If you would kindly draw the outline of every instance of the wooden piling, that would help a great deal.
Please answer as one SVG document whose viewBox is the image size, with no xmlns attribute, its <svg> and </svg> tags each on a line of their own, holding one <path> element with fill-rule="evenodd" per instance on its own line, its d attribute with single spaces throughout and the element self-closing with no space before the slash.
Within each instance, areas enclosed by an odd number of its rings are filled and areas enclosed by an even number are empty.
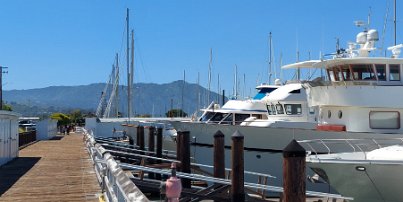
<svg viewBox="0 0 403 202">
<path fill-rule="evenodd" d="M 179 147 L 177 147 L 179 150 L 179 159 L 177 159 L 181 162 L 180 166 L 181 172 L 188 173 L 192 172 L 191 171 L 190 166 L 190 132 L 188 131 L 178 131 L 178 136 L 180 144 Z M 185 188 L 191 188 L 191 181 L 192 180 L 183 178 L 181 179 L 182 183 L 182 187 Z"/>
<path fill-rule="evenodd" d="M 149 129 L 148 145 L 148 151 L 154 152 L 155 150 L 155 128 L 154 126 L 150 126 Z"/>
<path fill-rule="evenodd" d="M 161 158 L 162 158 L 162 138 L 163 128 L 159 127 L 158 129 L 157 127 L 157 141 L 156 148 L 157 146 L 156 151 L 156 157 Z M 157 180 L 161 180 L 161 174 L 156 174 L 156 178 Z M 161 160 L 156 161 L 159 163 L 161 163 Z"/>
<path fill-rule="evenodd" d="M 292 140 L 283 150 L 283 189 L 284 187 L 283 200 L 285 202 L 306 202 L 306 187 L 305 183 L 306 173 L 306 151 L 296 140 Z"/>
<path fill-rule="evenodd" d="M 151 126 L 147 129 L 149 129 L 148 144 L 148 151 L 153 152 L 155 152 L 155 127 L 153 126 Z M 155 178 L 155 174 L 153 173 L 149 173 L 149 177 L 150 179 L 154 179 Z M 148 159 L 148 161 L 151 165 L 152 164 L 154 163 L 153 159 Z"/>
<path fill-rule="evenodd" d="M 231 166 L 232 170 L 231 175 L 231 201 L 234 202 L 244 202 L 245 200 L 244 181 L 244 136 L 237 130 L 232 136 L 231 159 Z"/>
<path fill-rule="evenodd" d="M 144 150 L 145 148 L 144 130 L 144 126 L 140 126 L 142 125 L 138 126 L 137 131 L 138 129 L 137 136 L 138 134 L 138 139 L 139 143 L 138 141 L 139 148 L 140 150 Z M 143 151 L 142 154 L 144 154 Z"/>
<path fill-rule="evenodd" d="M 224 139 L 224 135 L 219 129 L 214 135 L 214 177 L 219 178 L 225 178 L 225 150 Z"/>
<path fill-rule="evenodd" d="M 139 146 L 139 144 L 140 140 L 139 142 L 140 132 L 139 127 L 141 126 L 137 125 L 136 128 L 136 146 Z"/>
</svg>

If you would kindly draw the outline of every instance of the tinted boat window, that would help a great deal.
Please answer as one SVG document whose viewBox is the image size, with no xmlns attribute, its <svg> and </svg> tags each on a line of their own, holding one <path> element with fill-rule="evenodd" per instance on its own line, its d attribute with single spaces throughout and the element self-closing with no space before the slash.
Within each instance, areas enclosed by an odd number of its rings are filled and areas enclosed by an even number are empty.
<svg viewBox="0 0 403 202">
<path fill-rule="evenodd" d="M 285 105 L 285 110 L 287 115 L 300 115 L 302 112 L 302 105 L 300 104 L 285 104 L 284 107 Z"/>
<path fill-rule="evenodd" d="M 398 65 L 392 64 L 394 65 L 389 65 L 390 70 L 390 74 L 389 77 L 390 81 L 400 81 L 400 66 Z"/>
<path fill-rule="evenodd" d="M 214 112 L 208 112 L 200 118 L 200 121 L 204 122 L 208 121 L 211 117 L 214 117 L 212 116 L 216 113 Z"/>
<path fill-rule="evenodd" d="M 277 113 L 280 114 L 284 114 L 283 106 L 281 104 L 277 104 L 276 107 Z"/>
<path fill-rule="evenodd" d="M 269 115 L 272 115 L 273 114 L 272 110 L 271 105 L 266 104 L 267 111 Z"/>
<path fill-rule="evenodd" d="M 383 81 L 387 80 L 386 79 L 386 65 L 375 64 L 377 65 L 375 65 L 376 71 L 376 75 L 377 73 L 378 80 Z"/>
<path fill-rule="evenodd" d="M 248 114 L 236 114 L 235 117 L 235 123 L 236 125 L 240 125 L 244 120 L 250 117 L 250 115 Z"/>
<path fill-rule="evenodd" d="M 399 129 L 400 127 L 400 116 L 399 112 L 379 111 L 371 111 L 369 115 L 370 127 L 370 128 L 375 129 Z"/>
<path fill-rule="evenodd" d="M 348 65 L 343 65 L 338 67 L 341 69 L 342 75 L 344 80 L 347 81 L 353 80 L 353 76 Z"/>
<path fill-rule="evenodd" d="M 228 113 L 217 113 L 213 116 L 214 117 L 209 120 L 212 122 L 217 123 L 221 121 L 227 114 Z"/>
<path fill-rule="evenodd" d="M 355 65 L 351 65 L 351 70 L 352 68 L 354 80 L 375 80 L 375 75 L 374 70 L 372 64 L 353 64 Z"/>
<path fill-rule="evenodd" d="M 333 70 L 328 69 L 328 74 L 329 80 L 334 81 L 335 81 Z"/>
<path fill-rule="evenodd" d="M 231 124 L 232 125 L 233 118 L 233 114 L 232 113 L 230 114 L 220 123 L 225 124 Z"/>
</svg>

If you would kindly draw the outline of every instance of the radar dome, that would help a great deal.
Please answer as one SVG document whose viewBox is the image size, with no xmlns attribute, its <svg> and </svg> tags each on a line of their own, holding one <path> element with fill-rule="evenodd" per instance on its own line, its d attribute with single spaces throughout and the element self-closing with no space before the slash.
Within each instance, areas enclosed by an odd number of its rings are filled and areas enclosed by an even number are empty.
<svg viewBox="0 0 403 202">
<path fill-rule="evenodd" d="M 356 39 L 356 43 L 361 44 L 365 44 L 367 41 L 367 33 L 365 32 L 361 32 L 357 34 Z"/>
<path fill-rule="evenodd" d="M 368 31 L 367 36 L 368 41 L 378 41 L 379 39 L 379 35 L 377 30 L 373 29 L 372 29 Z"/>
<path fill-rule="evenodd" d="M 274 81 L 275 85 L 281 85 L 282 84 L 280 79 L 275 79 L 275 83 Z"/>
</svg>

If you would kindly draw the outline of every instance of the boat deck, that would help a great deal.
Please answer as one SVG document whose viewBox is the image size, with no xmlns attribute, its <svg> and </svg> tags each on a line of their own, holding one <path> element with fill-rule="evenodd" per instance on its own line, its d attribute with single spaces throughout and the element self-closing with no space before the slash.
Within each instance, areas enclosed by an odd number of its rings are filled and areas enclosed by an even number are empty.
<svg viewBox="0 0 403 202">
<path fill-rule="evenodd" d="M 70 135 L 62 136 L 57 136 L 51 140 L 44 141 L 40 141 L 21 150 L 18 158 L 0 167 L 0 201 L 99 201 L 99 197 L 101 190 L 96 177 L 92 163 L 83 143 L 81 134 L 70 133 Z"/>
</svg>

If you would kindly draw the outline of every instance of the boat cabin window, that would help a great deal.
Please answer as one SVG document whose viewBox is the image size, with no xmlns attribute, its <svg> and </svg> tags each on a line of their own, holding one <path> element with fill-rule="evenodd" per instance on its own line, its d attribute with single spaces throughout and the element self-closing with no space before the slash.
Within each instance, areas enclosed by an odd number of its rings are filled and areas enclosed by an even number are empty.
<svg viewBox="0 0 403 202">
<path fill-rule="evenodd" d="M 270 105 L 272 113 L 272 115 L 276 115 L 277 114 L 276 111 L 275 105 Z"/>
<path fill-rule="evenodd" d="M 256 117 L 258 119 L 262 119 L 262 115 L 260 114 L 252 114 L 252 117 Z"/>
<path fill-rule="evenodd" d="M 370 111 L 369 116 L 369 121 L 371 130 L 372 129 L 399 129 L 400 127 L 400 113 L 396 111 Z"/>
<path fill-rule="evenodd" d="M 291 90 L 290 94 L 300 94 L 301 92 L 301 90 L 299 89 L 297 89 L 292 91 Z"/>
<path fill-rule="evenodd" d="M 235 125 L 239 125 L 246 119 L 250 117 L 250 115 L 248 114 L 236 114 L 235 117 Z"/>
<path fill-rule="evenodd" d="M 390 72 L 389 75 L 389 80 L 392 81 L 400 81 L 400 65 L 394 64 L 390 64 L 389 67 Z"/>
<path fill-rule="evenodd" d="M 336 67 L 333 68 L 334 76 L 335 81 L 341 81 L 343 80 L 342 71 L 341 72 L 340 68 Z"/>
<path fill-rule="evenodd" d="M 353 73 L 352 75 L 351 70 L 349 66 L 350 65 L 342 65 L 340 66 L 339 67 L 340 71 L 341 69 L 341 76 L 342 76 L 344 81 L 349 81 L 353 80 Z"/>
<path fill-rule="evenodd" d="M 382 64 L 377 64 L 375 65 L 376 73 L 378 80 L 382 81 L 386 81 L 386 65 Z"/>
<path fill-rule="evenodd" d="M 284 110 L 282 105 L 280 104 L 276 104 L 275 107 L 276 105 L 276 110 L 278 114 L 284 114 Z"/>
<path fill-rule="evenodd" d="M 269 115 L 273 115 L 273 113 L 272 106 L 267 104 L 266 105 L 267 111 Z"/>
<path fill-rule="evenodd" d="M 335 81 L 334 73 L 333 70 L 329 69 L 327 70 L 328 76 L 328 77 L 331 81 Z"/>
<path fill-rule="evenodd" d="M 207 122 L 210 118 L 214 116 L 215 112 L 207 112 L 207 113 L 203 115 L 200 119 L 200 121 L 205 122 Z"/>
<path fill-rule="evenodd" d="M 224 120 L 221 121 L 221 124 L 228 124 L 232 125 L 233 117 L 233 113 L 229 113 L 231 114 L 228 114 L 228 116 L 226 116 Z"/>
<path fill-rule="evenodd" d="M 354 64 L 352 65 L 351 66 L 351 70 L 352 68 L 354 80 L 376 80 L 374 71 L 373 66 L 372 64 Z"/>
<path fill-rule="evenodd" d="M 218 123 L 228 114 L 226 113 L 220 113 L 218 112 L 209 120 L 214 123 Z"/>
<path fill-rule="evenodd" d="M 285 107 L 285 111 L 287 115 L 298 115 L 302 114 L 302 105 L 300 104 L 285 104 L 284 107 Z"/>
</svg>

